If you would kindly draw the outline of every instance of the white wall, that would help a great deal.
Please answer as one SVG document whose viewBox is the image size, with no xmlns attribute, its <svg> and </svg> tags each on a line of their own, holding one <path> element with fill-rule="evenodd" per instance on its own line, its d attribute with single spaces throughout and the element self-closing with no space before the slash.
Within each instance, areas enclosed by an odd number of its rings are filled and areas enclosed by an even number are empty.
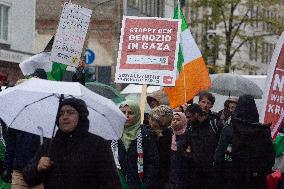
<svg viewBox="0 0 284 189">
<path fill-rule="evenodd" d="M 165 0 L 164 15 L 165 18 L 172 18 L 174 13 L 174 1 L 172 0 Z"/>
<path fill-rule="evenodd" d="M 8 3 L 9 6 L 10 4 L 9 17 L 9 37 L 8 41 L 11 46 L 11 49 L 25 52 L 29 52 L 32 53 L 33 51 L 34 42 L 35 28 L 35 0 L 0 0 L 0 3 Z"/>
</svg>

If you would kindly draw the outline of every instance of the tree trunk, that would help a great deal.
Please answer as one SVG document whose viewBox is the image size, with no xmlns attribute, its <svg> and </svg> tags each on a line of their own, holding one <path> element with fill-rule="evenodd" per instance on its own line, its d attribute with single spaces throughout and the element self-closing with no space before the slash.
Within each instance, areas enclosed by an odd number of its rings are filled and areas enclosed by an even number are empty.
<svg viewBox="0 0 284 189">
<path fill-rule="evenodd" d="M 229 73 L 230 72 L 231 62 L 232 59 L 231 59 L 229 54 L 228 56 L 226 52 L 225 66 L 224 71 L 224 73 Z"/>
</svg>

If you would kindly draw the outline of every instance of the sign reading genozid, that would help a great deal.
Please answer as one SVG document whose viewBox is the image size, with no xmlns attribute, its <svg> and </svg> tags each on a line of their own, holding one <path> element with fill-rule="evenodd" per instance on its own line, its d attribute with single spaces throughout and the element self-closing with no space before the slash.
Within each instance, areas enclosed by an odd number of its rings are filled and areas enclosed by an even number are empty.
<svg viewBox="0 0 284 189">
<path fill-rule="evenodd" d="M 115 82 L 120 83 L 132 83 L 167 86 L 174 86 L 177 73 L 177 59 L 179 47 L 180 35 L 180 20 L 174 19 L 143 17 L 130 17 L 126 16 L 123 20 L 120 41 L 117 65 L 116 69 Z"/>
<path fill-rule="evenodd" d="M 280 128 L 283 123 L 284 111 L 284 31 L 278 41 L 271 60 L 270 68 L 267 76 L 266 87 L 264 93 L 264 107 L 261 116 L 261 121 L 265 123 L 272 123 L 271 130 L 271 135 L 274 140 Z"/>
</svg>

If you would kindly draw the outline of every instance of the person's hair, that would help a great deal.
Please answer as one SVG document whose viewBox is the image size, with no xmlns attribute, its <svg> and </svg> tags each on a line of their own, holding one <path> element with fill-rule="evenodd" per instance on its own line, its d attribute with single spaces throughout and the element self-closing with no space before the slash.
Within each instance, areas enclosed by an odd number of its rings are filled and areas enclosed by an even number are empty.
<svg viewBox="0 0 284 189">
<path fill-rule="evenodd" d="M 236 97 L 230 97 L 225 101 L 224 106 L 224 107 L 228 108 L 230 103 L 234 103 L 237 104 L 238 102 L 238 98 Z"/>
<path fill-rule="evenodd" d="M 173 118 L 173 111 L 169 106 L 163 105 L 159 105 L 161 106 L 156 107 L 153 109 L 151 111 L 149 115 L 150 118 L 155 118 L 153 119 L 159 120 L 162 116 L 166 116 L 171 119 Z"/>
<path fill-rule="evenodd" d="M 185 113 L 189 113 L 194 114 L 196 113 L 200 115 L 205 115 L 205 113 L 199 105 L 194 103 L 194 104 L 189 105 L 186 109 L 185 112 Z"/>
<path fill-rule="evenodd" d="M 254 97 L 251 95 L 242 95 L 239 99 L 235 110 L 233 114 L 233 118 L 236 118 L 248 121 L 257 122 L 259 122 L 259 116 L 257 108 L 255 102 Z"/>
<path fill-rule="evenodd" d="M 201 92 L 199 95 L 199 103 L 204 97 L 207 98 L 212 104 L 213 106 L 215 102 L 215 98 L 213 94 L 208 92 Z"/>
</svg>

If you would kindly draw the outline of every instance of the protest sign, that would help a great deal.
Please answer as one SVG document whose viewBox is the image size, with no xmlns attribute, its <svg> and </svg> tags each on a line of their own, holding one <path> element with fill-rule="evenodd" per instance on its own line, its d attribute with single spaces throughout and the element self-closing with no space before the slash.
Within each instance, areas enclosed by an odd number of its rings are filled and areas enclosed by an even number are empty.
<svg viewBox="0 0 284 189">
<path fill-rule="evenodd" d="M 81 55 L 86 35 L 91 16 L 92 10 L 84 8 L 78 5 L 70 3 L 66 3 L 63 8 L 54 42 L 52 47 L 51 58 L 52 61 L 64 64 L 71 66 L 77 66 L 79 62 Z"/>
<path fill-rule="evenodd" d="M 264 107 L 261 116 L 261 121 L 265 123 L 272 123 L 271 130 L 271 134 L 273 139 L 275 138 L 280 128 L 283 123 L 284 111 L 284 91 L 283 87 L 284 83 L 284 31 L 278 41 L 272 57 L 269 71 L 267 77 L 266 83 L 266 87 L 264 93 Z"/>
<path fill-rule="evenodd" d="M 154 18 L 146 17 L 133 17 L 127 16 L 123 18 L 122 26 L 119 49 L 115 78 L 115 82 L 120 83 L 132 83 L 167 86 L 174 86 L 177 74 L 177 64 L 180 36 L 180 27 L 181 21 L 178 19 Z"/>
</svg>

